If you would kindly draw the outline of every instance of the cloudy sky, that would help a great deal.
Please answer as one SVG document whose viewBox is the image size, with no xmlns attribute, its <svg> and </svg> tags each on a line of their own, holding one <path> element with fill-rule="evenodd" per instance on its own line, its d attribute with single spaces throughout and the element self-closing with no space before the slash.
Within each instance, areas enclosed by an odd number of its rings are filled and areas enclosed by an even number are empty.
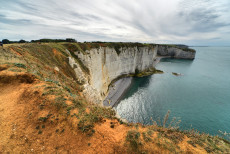
<svg viewBox="0 0 230 154">
<path fill-rule="evenodd" d="M 74 38 L 80 41 L 118 41 L 141 42 L 164 43 L 182 43 L 190 45 L 211 45 L 230 46 L 230 0 L 0 0 L 0 39 L 6 38 L 12 40 L 26 39 L 27 40 L 45 38 Z"/>
</svg>

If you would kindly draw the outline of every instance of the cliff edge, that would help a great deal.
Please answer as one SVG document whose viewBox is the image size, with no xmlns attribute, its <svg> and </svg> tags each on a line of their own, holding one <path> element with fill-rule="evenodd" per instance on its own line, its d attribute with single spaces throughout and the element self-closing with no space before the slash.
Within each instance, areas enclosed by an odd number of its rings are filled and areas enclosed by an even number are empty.
<svg viewBox="0 0 230 154">
<path fill-rule="evenodd" d="M 0 49 L 0 142 L 0 153 L 160 153 L 230 153 L 230 143 L 226 140 L 215 135 L 215 137 L 192 130 L 186 131 L 180 131 L 176 125 L 165 126 L 155 125 L 147 126 L 140 124 L 127 123 L 116 117 L 116 113 L 113 109 L 104 107 L 95 103 L 97 100 L 89 102 L 86 93 L 89 89 L 92 95 L 103 97 L 107 85 L 122 74 L 136 73 L 138 71 L 145 71 L 145 69 L 153 69 L 154 65 L 152 61 L 156 58 L 159 46 L 155 45 L 136 44 L 86 43 L 43 43 L 9 44 Z M 117 72 L 112 73 L 111 68 L 114 68 Z M 132 66 L 127 63 L 132 61 Z M 141 63 L 142 59 L 147 62 Z M 95 87 L 102 88 L 97 90 Z M 98 83 L 103 80 L 102 84 Z M 103 67 L 103 71 L 99 70 Z M 94 74 L 92 78 L 90 74 Z M 98 57 L 91 57 L 94 55 Z"/>
</svg>

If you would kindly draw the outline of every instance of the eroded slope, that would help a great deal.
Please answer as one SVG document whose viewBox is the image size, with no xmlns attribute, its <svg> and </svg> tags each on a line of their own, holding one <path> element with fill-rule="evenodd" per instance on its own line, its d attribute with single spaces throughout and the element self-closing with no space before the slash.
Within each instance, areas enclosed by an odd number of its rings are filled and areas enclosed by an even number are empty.
<svg viewBox="0 0 230 154">
<path fill-rule="evenodd" d="M 126 153 L 170 153 L 174 152 L 187 153 L 205 153 L 209 152 L 218 153 L 228 153 L 230 148 L 230 143 L 218 137 L 214 137 L 204 134 L 199 134 L 195 131 L 182 132 L 174 127 L 166 128 L 154 125 L 152 126 L 144 126 L 140 124 L 127 124 L 116 118 L 115 113 L 111 108 L 105 108 L 93 103 L 88 102 L 84 96 L 83 93 L 85 87 L 83 81 L 69 63 L 70 54 L 66 51 L 66 45 L 49 43 L 51 44 L 36 44 L 10 45 L 0 50 L 0 135 L 0 152 L 7 153 L 16 153 L 20 152 L 25 153 L 29 153 L 33 152 L 38 153 Z M 77 67 L 84 68 L 76 61 Z"/>
</svg>

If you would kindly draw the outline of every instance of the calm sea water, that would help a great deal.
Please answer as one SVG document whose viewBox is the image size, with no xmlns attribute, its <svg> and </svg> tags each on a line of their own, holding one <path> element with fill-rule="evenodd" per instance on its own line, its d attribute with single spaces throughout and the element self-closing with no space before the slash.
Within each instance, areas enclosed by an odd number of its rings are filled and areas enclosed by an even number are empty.
<svg viewBox="0 0 230 154">
<path fill-rule="evenodd" d="M 230 132 L 230 47 L 192 47 L 197 51 L 195 61 L 186 60 L 168 59 L 163 59 L 156 67 L 166 73 L 162 74 L 156 74 L 151 76 L 140 78 L 135 78 L 133 83 L 130 89 L 115 109 L 116 109 L 120 116 L 126 119 L 130 122 L 140 122 L 146 124 L 151 124 L 152 122 L 150 118 L 157 121 L 158 118 L 163 119 L 168 110 L 171 110 L 169 122 L 174 117 L 179 117 L 181 121 L 180 126 L 181 129 L 187 129 L 194 128 L 201 132 L 205 132 L 213 135 L 218 134 L 218 130 Z M 182 73 L 182 76 L 176 76 L 172 75 L 172 72 Z"/>
</svg>

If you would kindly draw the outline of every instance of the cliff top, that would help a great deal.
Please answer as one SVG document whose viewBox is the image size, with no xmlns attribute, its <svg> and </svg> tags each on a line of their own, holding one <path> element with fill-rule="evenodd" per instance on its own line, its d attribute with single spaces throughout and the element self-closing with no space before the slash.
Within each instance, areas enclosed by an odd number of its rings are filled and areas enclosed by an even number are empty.
<svg viewBox="0 0 230 154">
<path fill-rule="evenodd" d="M 78 76 L 68 64 L 68 57 L 71 56 L 66 51 L 67 48 L 77 48 L 76 43 L 44 43 L 40 44 L 33 43 L 29 44 L 20 44 L 8 45 L 0 49 L 0 113 L 1 117 L 0 130 L 1 137 L 0 146 L 0 153 L 15 153 L 19 152 L 26 153 L 111 153 L 156 153 L 160 151 L 163 153 L 230 153 L 230 142 L 217 136 L 214 137 L 207 134 L 201 134 L 194 130 L 180 131 L 177 126 L 164 126 L 156 125 L 148 126 L 140 124 L 126 123 L 116 117 L 114 111 L 110 108 L 105 108 L 95 104 L 86 101 L 82 93 L 84 87 L 78 81 Z"/>
<path fill-rule="evenodd" d="M 85 52 L 86 50 L 95 49 L 93 48 L 108 47 L 113 48 L 118 52 L 116 53 L 120 53 L 120 48 L 135 47 L 154 47 L 158 45 L 166 47 L 173 47 L 181 49 L 185 51 L 191 52 L 195 52 L 195 50 L 194 49 L 190 49 L 187 45 L 173 44 L 160 44 L 148 43 L 130 42 L 102 42 L 98 41 L 92 42 L 75 42 L 75 40 L 71 40 L 70 42 L 67 42 L 63 40 L 42 39 L 41 39 L 39 40 L 32 40 L 32 43 L 39 43 L 37 44 L 44 43 L 51 43 L 62 44 L 66 46 L 69 46 L 69 48 L 76 51 L 80 51 Z M 21 44 L 19 43 L 13 43 L 19 45 Z"/>
</svg>

